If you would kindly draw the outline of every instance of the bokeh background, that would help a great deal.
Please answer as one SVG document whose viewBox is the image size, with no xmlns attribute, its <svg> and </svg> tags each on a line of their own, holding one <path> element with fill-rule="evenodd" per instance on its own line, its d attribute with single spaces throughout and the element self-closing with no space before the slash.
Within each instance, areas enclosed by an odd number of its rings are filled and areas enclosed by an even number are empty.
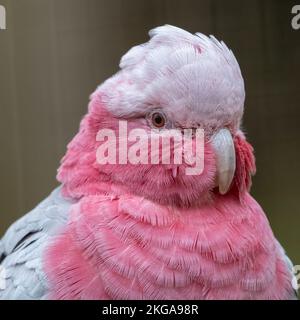
<svg viewBox="0 0 300 320">
<path fill-rule="evenodd" d="M 291 9 L 297 2 L 285 0 L 255 0 L 249 1 L 231 0 L 28 0 L 0 0 L 7 10 L 7 30 L 0 32 L 0 235 L 16 219 L 32 208 L 57 185 L 55 177 L 59 162 L 65 151 L 66 145 L 77 131 L 80 119 L 85 114 L 89 95 L 101 82 L 118 70 L 119 59 L 131 46 L 147 41 L 149 28 L 168 23 L 184 28 L 191 32 L 199 31 L 206 34 L 214 34 L 217 38 L 222 39 L 232 48 L 240 64 L 246 83 L 246 106 L 244 120 L 244 128 L 250 141 L 255 148 L 258 170 L 253 182 L 252 193 L 265 210 L 276 235 L 285 248 L 295 264 L 300 264 L 300 196 L 299 192 L 300 128 L 300 30 L 296 31 L 291 28 Z"/>
</svg>

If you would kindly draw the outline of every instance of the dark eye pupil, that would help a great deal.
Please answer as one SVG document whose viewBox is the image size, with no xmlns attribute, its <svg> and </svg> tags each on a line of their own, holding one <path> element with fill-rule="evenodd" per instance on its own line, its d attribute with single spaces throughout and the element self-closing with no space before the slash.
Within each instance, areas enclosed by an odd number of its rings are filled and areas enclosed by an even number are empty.
<svg viewBox="0 0 300 320">
<path fill-rule="evenodd" d="M 159 115 L 158 114 L 155 118 L 155 121 L 157 124 L 161 124 L 163 121 L 162 117 Z"/>
<path fill-rule="evenodd" d="M 164 118 L 161 114 L 157 113 L 154 113 L 152 117 L 153 124 L 157 126 L 158 127 L 163 127 L 165 123 L 165 119 Z"/>
</svg>

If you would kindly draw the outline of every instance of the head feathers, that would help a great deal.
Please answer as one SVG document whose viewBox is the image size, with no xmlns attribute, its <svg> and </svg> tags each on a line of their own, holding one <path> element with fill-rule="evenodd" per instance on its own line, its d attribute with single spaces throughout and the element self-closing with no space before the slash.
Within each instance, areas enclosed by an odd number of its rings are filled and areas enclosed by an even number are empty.
<svg viewBox="0 0 300 320">
<path fill-rule="evenodd" d="M 195 35 L 176 27 L 167 25 L 153 29 L 149 33 L 151 38 L 149 42 L 133 47 L 122 58 L 120 64 L 121 71 L 115 76 L 105 82 L 99 89 L 104 96 L 109 111 L 118 117 L 136 117 L 145 115 L 154 108 L 162 108 L 176 126 L 183 127 L 202 127 L 208 130 L 214 130 L 226 126 L 234 131 L 238 129 L 243 112 L 245 94 L 243 80 L 239 66 L 231 50 L 222 42 L 212 36 L 208 37 L 199 33 Z"/>
</svg>

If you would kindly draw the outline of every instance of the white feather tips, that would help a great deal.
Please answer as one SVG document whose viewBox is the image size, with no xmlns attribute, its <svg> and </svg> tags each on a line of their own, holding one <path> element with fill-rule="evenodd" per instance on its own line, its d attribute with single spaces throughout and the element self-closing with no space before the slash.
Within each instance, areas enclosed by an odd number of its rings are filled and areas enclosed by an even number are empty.
<svg viewBox="0 0 300 320">
<path fill-rule="evenodd" d="M 218 127 L 232 123 L 234 127 L 238 127 L 243 112 L 244 96 L 244 85 L 239 66 L 232 52 L 224 43 L 219 41 L 213 36 L 208 37 L 200 33 L 194 34 L 173 26 L 165 25 L 151 30 L 149 34 L 151 38 L 148 42 L 131 48 L 122 58 L 120 63 L 121 71 L 114 77 L 107 80 L 99 89 L 104 95 L 107 107 L 114 114 L 121 117 L 141 115 L 145 114 L 152 108 L 163 107 L 166 113 L 172 113 L 173 121 L 185 126 L 205 124 L 211 127 Z"/>
<path fill-rule="evenodd" d="M 226 45 L 223 41 L 217 40 L 214 36 L 210 35 L 209 37 L 201 33 L 192 34 L 180 28 L 169 25 L 165 25 L 153 29 L 149 31 L 150 41 L 144 44 L 138 45 L 130 49 L 122 58 L 120 64 L 120 69 L 131 68 L 135 65 L 143 61 L 150 52 L 161 47 L 177 48 L 184 46 L 192 46 L 200 52 L 203 51 L 214 51 L 224 58 L 232 66 L 236 68 L 240 74 L 239 66 L 233 53 Z"/>
</svg>

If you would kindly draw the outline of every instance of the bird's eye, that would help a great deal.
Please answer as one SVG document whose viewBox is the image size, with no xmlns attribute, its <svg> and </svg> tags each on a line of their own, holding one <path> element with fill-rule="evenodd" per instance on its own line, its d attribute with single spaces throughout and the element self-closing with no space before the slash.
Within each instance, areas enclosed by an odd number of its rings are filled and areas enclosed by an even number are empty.
<svg viewBox="0 0 300 320">
<path fill-rule="evenodd" d="M 156 127 L 157 128 L 161 128 L 165 126 L 166 122 L 166 120 L 165 115 L 160 112 L 156 112 L 158 111 L 154 112 L 151 116 L 151 119 L 152 125 Z"/>
</svg>

